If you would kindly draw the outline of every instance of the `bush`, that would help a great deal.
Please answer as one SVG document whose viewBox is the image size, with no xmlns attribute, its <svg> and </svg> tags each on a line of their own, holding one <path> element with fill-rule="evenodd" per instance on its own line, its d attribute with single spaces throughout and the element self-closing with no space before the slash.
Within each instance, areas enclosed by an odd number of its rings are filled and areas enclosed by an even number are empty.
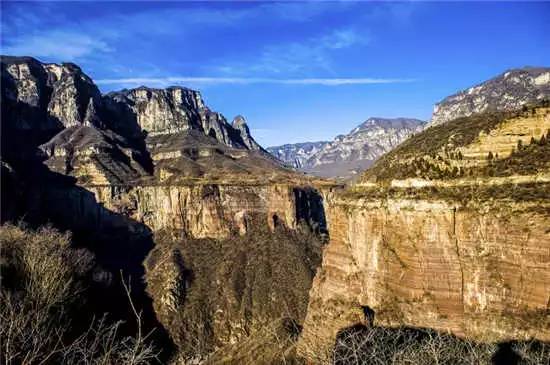
<svg viewBox="0 0 550 365">
<path fill-rule="evenodd" d="M 498 344 L 480 343 L 432 330 L 408 328 L 402 327 L 398 328 L 368 327 L 360 325 L 343 330 L 338 335 L 332 354 L 332 360 L 335 365 L 384 365 L 389 364 L 398 365 L 413 364 L 418 365 L 447 364 L 476 365 L 510 363 L 511 359 L 516 358 L 514 363 L 527 365 L 548 364 L 550 360 L 550 345 L 535 341 Z"/>
<path fill-rule="evenodd" d="M 92 319 L 86 322 L 80 310 L 85 304 L 86 284 L 93 272 L 95 265 L 93 256 L 88 250 L 72 248 L 70 234 L 63 234 L 48 226 L 34 231 L 11 225 L 5 225 L 0 228 L 0 269 L 2 276 L 0 299 L 0 336 L 2 343 L 0 362 L 4 364 L 146 364 L 156 356 L 153 349 L 147 342 L 147 336 L 142 336 L 140 329 L 135 337 L 124 337 L 119 334 L 122 322 L 110 322 L 105 314 L 100 320 Z M 139 328 L 140 315 L 136 313 Z"/>
</svg>

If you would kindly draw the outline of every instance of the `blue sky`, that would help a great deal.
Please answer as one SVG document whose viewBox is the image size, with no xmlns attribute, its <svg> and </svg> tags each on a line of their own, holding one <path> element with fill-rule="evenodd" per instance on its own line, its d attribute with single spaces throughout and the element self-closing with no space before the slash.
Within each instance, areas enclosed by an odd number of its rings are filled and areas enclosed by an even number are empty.
<svg viewBox="0 0 550 365">
<path fill-rule="evenodd" d="M 182 85 L 201 90 L 208 105 L 230 119 L 239 113 L 246 117 L 256 139 L 265 146 L 295 142 L 331 139 L 338 134 L 346 133 L 370 116 L 392 117 L 403 116 L 429 119 L 434 103 L 448 95 L 512 68 L 526 66 L 550 66 L 550 3 L 525 3 L 343 2 L 153 2 L 2 2 L 1 46 L 3 54 L 33 56 L 45 62 L 75 62 L 97 82 L 102 92 L 145 84 L 154 87 Z"/>
</svg>

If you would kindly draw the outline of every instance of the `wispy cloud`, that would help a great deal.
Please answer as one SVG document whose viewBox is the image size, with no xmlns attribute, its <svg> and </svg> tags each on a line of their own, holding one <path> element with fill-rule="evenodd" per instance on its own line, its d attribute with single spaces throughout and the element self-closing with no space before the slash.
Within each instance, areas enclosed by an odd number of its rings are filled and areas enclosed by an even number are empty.
<svg viewBox="0 0 550 365">
<path fill-rule="evenodd" d="M 146 85 L 165 86 L 177 84 L 272 84 L 295 85 L 318 85 L 329 86 L 352 85 L 384 84 L 413 82 L 415 79 L 387 78 L 310 78 L 288 79 L 264 78 L 224 77 L 178 77 L 144 78 L 127 78 L 105 79 L 95 80 L 98 85 Z"/>
<path fill-rule="evenodd" d="M 2 52 L 6 54 L 30 55 L 38 57 L 50 57 L 65 61 L 79 61 L 92 54 L 97 58 L 112 51 L 116 43 L 122 39 L 147 39 L 153 34 L 177 34 L 184 37 L 204 27 L 225 27 L 236 28 L 256 23 L 268 18 L 294 22 L 302 22 L 307 21 L 331 9 L 327 4 L 318 3 L 281 3 L 247 4 L 250 6 L 236 7 L 185 6 L 179 7 L 160 8 L 152 11 L 143 11 L 108 14 L 80 21 L 67 17 L 59 8 L 61 3 L 38 3 L 30 9 L 28 4 L 13 3 L 6 7 L 1 31 L 2 37 Z"/>
<path fill-rule="evenodd" d="M 72 33 L 61 31 L 54 31 L 45 34 L 41 34 L 19 37 L 17 43 L 5 45 L 2 45 L 2 53 L 16 55 L 26 55 L 31 54 L 40 57 L 58 57 L 64 60 L 74 60 L 86 56 L 100 52 L 100 53 L 111 52 L 113 49 L 104 41 L 84 34 Z"/>
<path fill-rule="evenodd" d="M 233 73 L 257 72 L 261 74 L 266 73 L 275 75 L 288 74 L 296 74 L 318 70 L 331 71 L 332 67 L 332 59 L 334 55 L 348 48 L 365 46 L 369 44 L 371 37 L 367 30 L 348 27 L 336 29 L 324 34 L 297 41 L 268 45 L 262 48 L 256 57 L 251 57 L 246 63 L 240 60 L 218 66 L 214 69 L 220 71 L 229 70 Z"/>
</svg>

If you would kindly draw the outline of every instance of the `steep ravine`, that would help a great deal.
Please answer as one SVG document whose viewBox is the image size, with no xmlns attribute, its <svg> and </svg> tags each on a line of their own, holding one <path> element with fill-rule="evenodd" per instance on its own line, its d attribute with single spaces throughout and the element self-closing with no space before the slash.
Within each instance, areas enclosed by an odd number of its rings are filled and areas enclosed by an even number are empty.
<svg viewBox="0 0 550 365">
<path fill-rule="evenodd" d="M 384 156 L 354 184 L 341 191 L 324 196 L 330 240 L 323 250 L 323 261 L 314 279 L 306 318 L 297 351 L 312 362 L 328 362 L 337 336 L 341 331 L 359 324 L 389 326 L 404 326 L 435 329 L 472 340 L 491 343 L 513 340 L 531 340 L 550 341 L 550 153 L 550 114 L 547 101 L 512 113 L 493 113 L 458 119 L 426 129 Z"/>
</svg>

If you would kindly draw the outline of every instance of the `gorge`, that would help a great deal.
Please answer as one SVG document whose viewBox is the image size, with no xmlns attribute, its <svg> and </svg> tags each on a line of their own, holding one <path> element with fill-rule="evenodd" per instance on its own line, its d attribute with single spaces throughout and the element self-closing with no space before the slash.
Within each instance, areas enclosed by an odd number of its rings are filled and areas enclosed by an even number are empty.
<svg viewBox="0 0 550 365">
<path fill-rule="evenodd" d="M 471 107 L 468 97 L 440 103 L 426 129 L 420 120 L 370 119 L 350 135 L 388 129 L 398 136 L 373 155 L 360 155 L 374 165 L 349 185 L 304 174 L 281 164 L 255 141 L 242 115 L 228 123 L 224 116 L 208 108 L 197 91 L 181 87 L 158 89 L 143 87 L 102 94 L 91 79 L 75 64 L 46 64 L 32 58 L 2 56 L 2 222 L 23 220 L 35 227 L 48 223 L 72 232 L 75 245 L 94 252 L 98 265 L 113 277 L 120 271 L 133 278 L 134 297 L 152 328 L 157 328 L 171 348 L 166 355 L 177 363 L 282 363 L 303 358 L 313 363 L 331 362 L 331 350 L 340 331 L 359 324 L 394 327 L 405 326 L 434 329 L 481 342 L 528 340 L 550 341 L 550 146 L 549 70 L 509 71 L 504 78 L 522 75 L 512 88 L 498 81 L 497 86 L 519 102 L 505 105 L 492 103 L 493 81 L 475 88 L 485 104 Z M 98 278 L 96 291 L 112 296 L 119 286 Z M 274 336 L 283 350 L 268 355 Z M 330 143 L 315 147 L 322 151 L 341 150 Z M 97 303 L 98 311 L 113 310 L 108 303 Z M 349 142 L 364 148 L 364 136 Z M 251 341 L 269 338 L 261 345 Z"/>
</svg>

